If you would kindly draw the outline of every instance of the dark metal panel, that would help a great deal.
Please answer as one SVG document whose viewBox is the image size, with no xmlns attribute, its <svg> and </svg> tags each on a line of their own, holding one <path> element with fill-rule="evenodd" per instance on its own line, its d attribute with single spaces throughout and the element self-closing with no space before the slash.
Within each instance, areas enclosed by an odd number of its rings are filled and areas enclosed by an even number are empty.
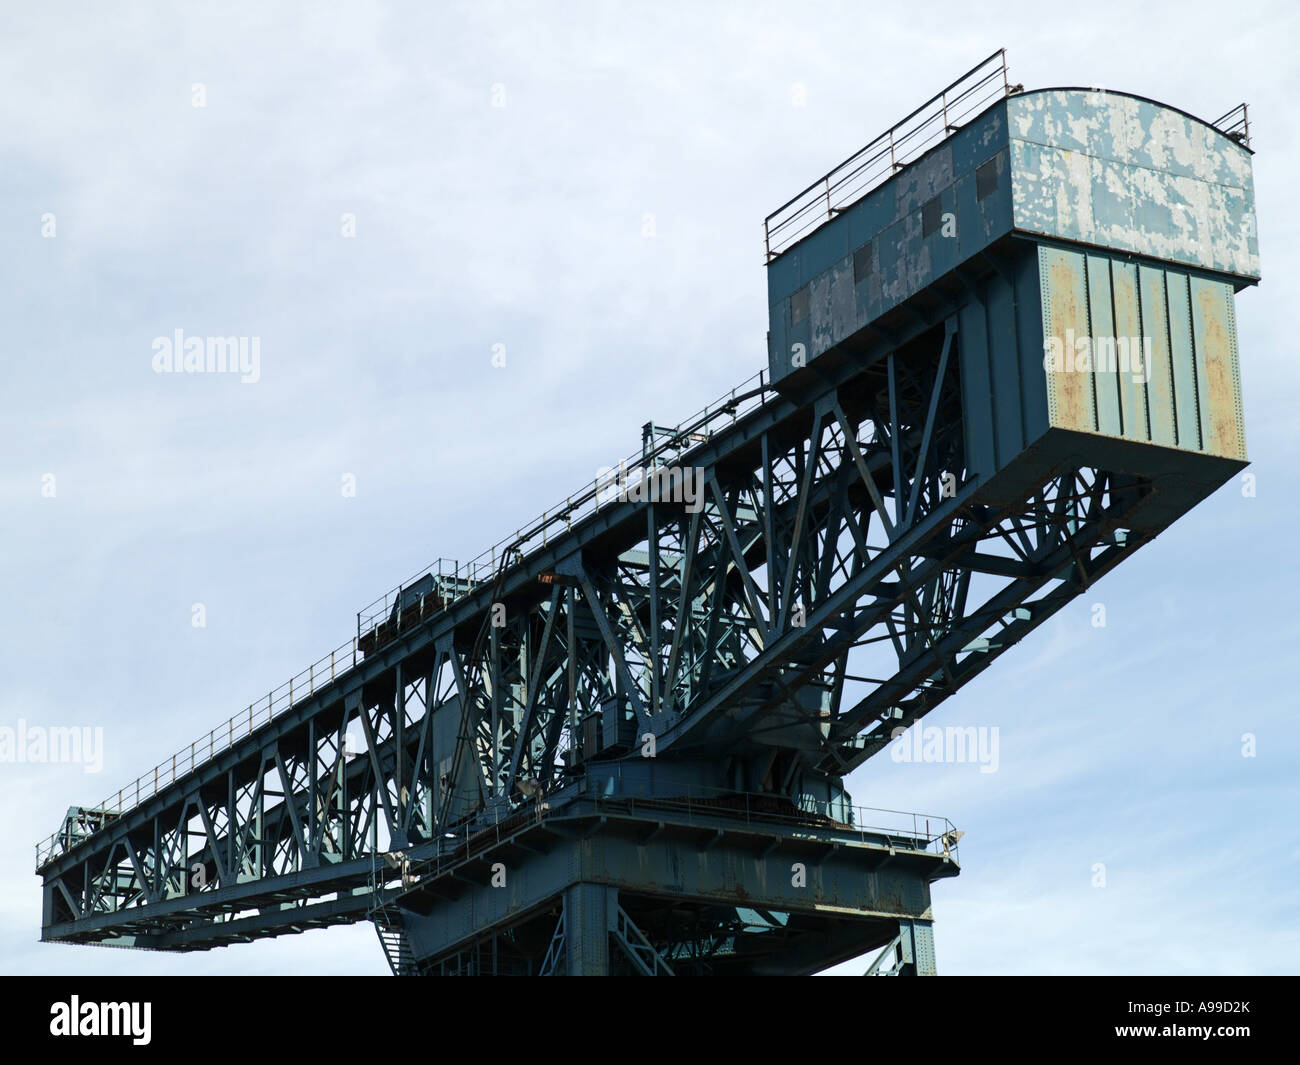
<svg viewBox="0 0 1300 1065">
<path fill-rule="evenodd" d="M 769 365 L 773 381 L 780 381 L 794 370 L 789 349 L 803 343 L 810 360 L 847 341 L 885 313 L 907 301 L 1011 231 L 1011 183 L 1007 173 L 1006 124 L 1002 103 L 988 109 L 856 203 L 838 209 L 820 228 L 772 261 L 768 269 L 770 320 Z M 872 273 L 856 282 L 852 307 L 846 304 L 841 283 L 846 276 L 853 285 L 853 254 L 871 244 Z M 810 328 L 806 330 L 788 318 L 789 300 L 805 286 L 810 286 Z M 996 191 L 983 198 L 977 197 L 976 169 L 993 158 L 998 177 Z M 922 215 L 928 204 L 935 212 L 938 228 L 923 226 Z"/>
<path fill-rule="evenodd" d="M 1032 246 L 1016 244 L 1017 252 L 1004 272 L 1015 311 L 1015 341 L 1020 353 L 1020 388 L 1019 403 L 1024 429 L 1023 436 L 1027 443 L 1039 439 L 1050 427 L 1046 374 L 1044 370 L 1044 320 L 1041 309 L 1043 298 L 1038 258 Z"/>
<path fill-rule="evenodd" d="M 1015 294 L 1009 280 L 1000 274 L 991 277 L 984 290 L 986 300 L 991 383 L 993 390 L 994 438 L 998 467 L 1005 465 L 1025 444 L 1021 366 L 1016 318 Z"/>
<path fill-rule="evenodd" d="M 971 470 L 979 479 L 991 476 L 997 468 L 994 434 L 994 398 L 991 375 L 989 338 L 985 302 L 975 298 L 960 308 L 958 337 L 967 460 Z"/>
<path fill-rule="evenodd" d="M 568 976 L 605 975 L 609 969 L 610 927 L 614 910 L 617 906 L 617 889 L 601 884 L 579 882 L 564 891 L 564 909 Z"/>
</svg>

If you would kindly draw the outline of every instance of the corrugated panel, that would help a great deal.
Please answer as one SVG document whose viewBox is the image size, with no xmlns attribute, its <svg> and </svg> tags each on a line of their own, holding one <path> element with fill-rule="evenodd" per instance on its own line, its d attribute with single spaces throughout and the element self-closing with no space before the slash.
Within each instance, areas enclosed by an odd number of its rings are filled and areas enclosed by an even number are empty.
<svg viewBox="0 0 1300 1065">
<path fill-rule="evenodd" d="M 1089 290 L 1090 327 L 1093 335 L 1115 337 L 1112 291 L 1109 260 L 1099 255 L 1088 255 L 1086 262 Z M 1122 436 L 1118 365 L 1101 367 L 1095 371 L 1096 422 L 1095 429 L 1107 435 Z"/>
<path fill-rule="evenodd" d="M 1052 425 L 1095 432 L 1096 425 L 1091 375 L 1074 370 L 1073 355 L 1078 337 L 1089 337 L 1091 330 L 1088 318 L 1085 267 L 1083 255 L 1055 248 L 1040 247 L 1040 280 L 1043 303 L 1045 341 L 1064 354 L 1065 362 L 1060 369 L 1046 367 L 1049 420 Z"/>
<path fill-rule="evenodd" d="M 1142 326 L 1141 330 L 1143 371 L 1147 378 L 1146 392 L 1151 442 L 1173 447 L 1177 445 L 1165 285 L 1166 271 L 1142 264 L 1139 269 Z"/>
<path fill-rule="evenodd" d="M 1228 284 L 1194 277 L 1190 279 L 1191 309 L 1198 381 L 1198 395 L 1205 452 L 1231 458 L 1246 459 L 1232 290 Z"/>
<path fill-rule="evenodd" d="M 1178 447 L 1199 451 L 1202 445 L 1198 407 L 1190 311 L 1189 279 L 1185 274 L 1167 273 L 1167 312 L 1172 353 L 1172 367 Z"/>
<path fill-rule="evenodd" d="M 987 314 L 983 300 L 971 300 L 959 310 L 959 330 L 960 378 L 963 396 L 962 406 L 966 433 L 966 453 L 970 468 L 978 474 L 990 475 L 998 469 L 993 428 L 995 421 L 993 402 L 994 394 L 991 378 Z"/>
<path fill-rule="evenodd" d="M 1128 347 L 1136 337 L 1140 345 L 1141 331 L 1141 314 L 1136 265 L 1129 262 L 1111 261 L 1115 336 L 1117 351 L 1121 340 Z M 1131 371 L 1118 373 L 1123 437 L 1130 440 L 1149 441 L 1145 383 L 1135 377 Z"/>
<path fill-rule="evenodd" d="M 1246 460 L 1232 285 L 1191 276 L 1180 268 L 1041 245 L 1038 250 L 1045 355 L 1057 347 L 1066 358 L 1061 367 L 1044 365 L 1049 422 L 1054 427 L 1100 433 L 1136 441 L 1205 452 L 1226 458 Z"/>
</svg>

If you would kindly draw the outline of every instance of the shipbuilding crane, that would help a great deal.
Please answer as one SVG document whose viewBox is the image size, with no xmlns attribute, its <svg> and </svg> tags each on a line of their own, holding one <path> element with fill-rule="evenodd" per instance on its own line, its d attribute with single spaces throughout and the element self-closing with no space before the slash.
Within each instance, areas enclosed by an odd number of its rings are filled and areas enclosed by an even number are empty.
<svg viewBox="0 0 1300 1065">
<path fill-rule="evenodd" d="M 1212 123 L 1123 91 L 1012 86 L 998 51 L 767 218 L 768 365 L 754 378 L 676 427 L 646 424 L 636 454 L 471 563 L 439 561 L 359 613 L 349 642 L 97 807 L 72 807 L 60 829 L 37 847 L 45 940 L 188 952 L 347 922 L 373 921 L 395 974 L 808 973 L 874 951 L 871 974 L 934 973 L 931 884 L 959 873 L 958 830 L 944 817 L 855 808 L 844 778 L 1246 465 L 1234 295 L 1260 278 L 1246 106 Z"/>
</svg>

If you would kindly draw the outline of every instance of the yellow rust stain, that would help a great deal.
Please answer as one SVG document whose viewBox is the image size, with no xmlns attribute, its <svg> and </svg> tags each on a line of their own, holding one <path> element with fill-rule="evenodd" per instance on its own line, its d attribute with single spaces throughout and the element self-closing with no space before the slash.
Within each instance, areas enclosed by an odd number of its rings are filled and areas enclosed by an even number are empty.
<svg viewBox="0 0 1300 1065">
<path fill-rule="evenodd" d="M 1221 290 L 1205 287 L 1197 294 L 1204 331 L 1202 339 L 1206 379 L 1203 383 L 1209 423 L 1207 427 L 1209 439 L 1205 441 L 1206 451 L 1226 457 L 1245 458 L 1237 415 L 1237 397 L 1231 371 L 1231 342 Z"/>
<path fill-rule="evenodd" d="M 1090 430 L 1092 426 L 1084 391 L 1090 375 L 1071 370 L 1070 329 L 1075 339 L 1088 334 L 1088 326 L 1078 296 L 1082 283 L 1072 257 L 1058 254 L 1054 256 L 1050 270 L 1051 286 L 1051 316 L 1054 333 L 1064 347 L 1067 362 L 1065 372 L 1052 372 L 1051 383 L 1057 404 L 1055 424 L 1065 428 Z"/>
</svg>

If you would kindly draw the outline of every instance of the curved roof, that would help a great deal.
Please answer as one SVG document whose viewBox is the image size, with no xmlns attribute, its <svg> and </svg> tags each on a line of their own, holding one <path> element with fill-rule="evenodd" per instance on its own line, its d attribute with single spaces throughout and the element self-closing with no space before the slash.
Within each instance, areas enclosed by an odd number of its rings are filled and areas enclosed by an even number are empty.
<svg viewBox="0 0 1300 1065">
<path fill-rule="evenodd" d="M 1032 95 L 1049 92 L 1075 92 L 1095 94 L 1100 93 L 1130 98 L 1157 106 L 1163 109 L 1177 113 L 1214 131 L 1233 145 L 1253 155 L 1253 150 L 1240 142 L 1214 124 L 1180 108 L 1140 94 L 1106 88 L 1079 86 L 1048 86 L 1010 94 L 1005 99 Z"/>
</svg>

